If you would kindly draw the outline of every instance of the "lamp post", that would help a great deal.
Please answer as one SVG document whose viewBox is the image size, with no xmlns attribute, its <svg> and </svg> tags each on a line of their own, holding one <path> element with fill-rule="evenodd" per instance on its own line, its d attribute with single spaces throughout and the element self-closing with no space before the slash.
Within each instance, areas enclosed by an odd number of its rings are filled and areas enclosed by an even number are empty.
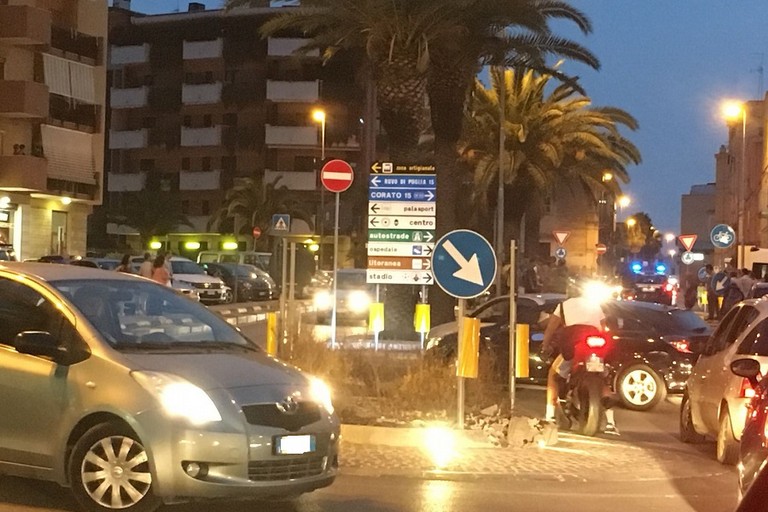
<svg viewBox="0 0 768 512">
<path fill-rule="evenodd" d="M 726 120 L 732 122 L 741 120 L 742 127 L 740 159 L 737 176 L 737 222 L 736 241 L 738 253 L 737 258 L 737 266 L 741 269 L 745 264 L 744 246 L 745 242 L 744 230 L 744 183 L 746 176 L 746 132 L 747 114 L 746 103 L 737 101 L 729 101 L 723 104 L 723 114 Z"/>
<path fill-rule="evenodd" d="M 323 269 L 323 251 L 325 215 L 325 202 L 324 198 L 325 194 L 325 187 L 320 186 L 320 208 L 321 210 L 319 232 L 320 236 L 319 251 L 319 268 Z M 326 114 L 324 110 L 320 109 L 315 109 L 312 113 L 312 117 L 315 122 L 319 122 L 321 126 L 321 161 L 324 165 L 325 157 L 325 145 L 326 123 Z"/>
<path fill-rule="evenodd" d="M 502 66 L 498 68 L 500 74 L 499 91 L 499 144 L 498 167 L 497 211 L 496 226 L 496 242 L 495 251 L 499 258 L 505 250 L 504 241 L 504 168 L 502 164 L 505 150 L 505 133 L 504 129 L 505 119 L 505 107 L 506 99 L 505 95 L 506 75 L 506 69 Z M 496 290 L 498 296 L 502 295 L 502 272 L 496 271 Z M 510 294 L 514 297 L 515 290 L 510 290 Z M 501 268 L 507 262 L 501 261 Z M 524 237 L 525 233 L 520 233 L 520 238 Z M 510 272 L 515 272 L 515 268 L 510 268 Z M 512 261 L 511 253 L 508 260 Z"/>
</svg>

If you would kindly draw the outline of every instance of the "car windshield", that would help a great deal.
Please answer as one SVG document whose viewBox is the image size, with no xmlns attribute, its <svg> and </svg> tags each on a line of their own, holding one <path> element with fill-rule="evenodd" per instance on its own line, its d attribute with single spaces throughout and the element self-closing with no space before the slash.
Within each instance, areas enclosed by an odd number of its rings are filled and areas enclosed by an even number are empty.
<svg viewBox="0 0 768 512">
<path fill-rule="evenodd" d="M 172 269 L 174 274 L 193 274 L 206 275 L 205 271 L 197 264 L 191 261 L 173 261 L 173 259 L 171 263 Z"/>
<path fill-rule="evenodd" d="M 51 283 L 74 304 L 106 341 L 116 348 L 125 350 L 148 348 L 172 349 L 178 347 L 193 347 L 197 344 L 212 343 L 244 347 L 256 347 L 226 322 L 203 306 L 180 295 L 169 288 L 145 281 L 105 280 L 88 279 L 57 281 Z"/>
<path fill-rule="evenodd" d="M 263 275 L 263 271 L 256 267 L 252 265 L 244 264 L 229 264 L 221 266 L 227 270 L 230 275 L 236 273 L 238 277 L 242 277 L 255 279 Z"/>
</svg>

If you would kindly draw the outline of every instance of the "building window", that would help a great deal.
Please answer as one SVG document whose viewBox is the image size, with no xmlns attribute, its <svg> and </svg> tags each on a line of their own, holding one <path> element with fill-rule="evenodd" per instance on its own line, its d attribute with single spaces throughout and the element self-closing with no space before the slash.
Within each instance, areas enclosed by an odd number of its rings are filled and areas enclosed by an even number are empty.
<svg viewBox="0 0 768 512">
<path fill-rule="evenodd" d="M 171 190 L 171 179 L 169 178 L 162 178 L 160 181 L 160 187 L 161 191 L 166 192 L 170 192 Z"/>
<path fill-rule="evenodd" d="M 5 59 L 0 59 L 0 80 L 5 80 Z"/>
<path fill-rule="evenodd" d="M 202 163 L 201 167 L 202 171 L 206 171 L 206 172 L 211 170 L 211 158 L 209 157 L 203 157 L 202 159 Z"/>
<path fill-rule="evenodd" d="M 190 158 L 186 157 L 183 157 L 181 161 L 181 169 L 184 170 L 189 170 L 190 168 Z"/>
<path fill-rule="evenodd" d="M 191 116 L 184 116 L 183 121 L 183 126 L 186 127 L 191 127 Z"/>
<path fill-rule="evenodd" d="M 294 159 L 294 171 L 299 172 L 311 172 L 315 170 L 316 161 L 317 159 L 313 156 L 296 156 Z"/>
<path fill-rule="evenodd" d="M 229 126 L 237 126 L 237 120 L 238 118 L 237 113 L 227 113 L 223 115 L 223 124 Z"/>
<path fill-rule="evenodd" d="M 206 71 L 205 74 L 205 82 L 208 83 L 212 83 L 213 81 L 213 72 L 211 71 Z"/>
<path fill-rule="evenodd" d="M 201 209 L 202 215 L 209 215 L 210 213 L 210 208 L 209 201 L 205 200 L 201 202 Z"/>
<path fill-rule="evenodd" d="M 146 117 L 142 119 L 142 127 L 148 129 L 155 128 L 156 124 L 156 118 L 152 117 Z"/>
<path fill-rule="evenodd" d="M 227 69 L 229 70 L 225 70 L 225 82 L 230 83 L 235 83 L 237 78 L 238 70 L 234 69 Z"/>
<path fill-rule="evenodd" d="M 145 171 L 143 172 L 152 171 L 155 169 L 155 160 L 151 159 L 140 159 L 139 168 L 140 166 L 140 171 Z"/>
<path fill-rule="evenodd" d="M 182 214 L 187 215 L 189 214 L 189 207 L 190 205 L 188 200 L 182 200 L 181 203 L 181 208 Z"/>
<path fill-rule="evenodd" d="M 203 126 L 206 127 L 211 127 L 212 125 L 212 117 L 210 114 L 206 114 L 203 118 Z"/>
</svg>

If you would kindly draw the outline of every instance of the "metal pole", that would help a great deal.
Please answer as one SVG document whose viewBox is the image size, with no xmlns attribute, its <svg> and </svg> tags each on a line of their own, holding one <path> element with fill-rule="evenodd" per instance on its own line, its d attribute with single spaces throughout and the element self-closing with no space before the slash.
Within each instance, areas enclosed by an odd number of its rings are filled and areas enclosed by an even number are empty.
<svg viewBox="0 0 768 512">
<path fill-rule="evenodd" d="M 747 105 L 745 102 L 742 108 L 742 130 L 741 153 L 740 171 L 738 183 L 738 201 L 737 216 L 738 258 L 738 268 L 743 268 L 745 265 L 745 253 L 744 214 L 744 183 L 746 179 L 746 129 Z"/>
<path fill-rule="evenodd" d="M 502 164 L 505 150 L 505 133 L 504 129 L 505 119 L 505 71 L 504 67 L 499 67 L 501 79 L 499 85 L 499 136 L 498 175 L 496 234 L 496 253 L 499 258 L 503 254 L 504 242 L 504 179 L 504 168 Z M 497 295 L 502 295 L 502 279 L 501 272 L 496 272 L 496 291 Z M 502 267 L 504 262 L 502 257 Z"/>
<path fill-rule="evenodd" d="M 421 304 L 428 304 L 428 287 L 425 285 L 421 285 Z M 427 332 L 420 332 L 421 344 L 421 350 L 423 354 L 425 347 L 425 340 Z"/>
<path fill-rule="evenodd" d="M 458 375 L 457 392 L 457 423 L 459 431 L 464 429 L 464 413 L 465 391 L 465 385 L 464 378 Z M 463 337 L 463 318 L 465 314 L 465 299 L 459 299 L 458 302 L 458 358 L 460 358 L 462 353 Z M 457 358 L 457 365 L 459 364 Z"/>
<path fill-rule="evenodd" d="M 378 352 L 379 340 L 379 330 L 375 328 L 374 333 L 374 350 Z M 375 289 L 375 295 L 376 303 L 379 303 L 380 299 L 380 285 L 381 284 L 377 283 Z"/>
<path fill-rule="evenodd" d="M 331 345 L 332 349 L 336 349 L 337 327 L 337 293 L 338 247 L 339 225 L 340 194 L 336 192 L 335 197 L 334 237 L 333 266 L 333 306 L 331 324 Z"/>
<path fill-rule="evenodd" d="M 510 412 L 514 412 L 515 402 L 516 370 L 515 366 L 516 360 L 516 283 L 515 279 L 516 277 L 516 244 L 515 240 L 510 240 L 510 273 L 509 277 L 510 287 L 509 324 L 509 378 L 510 400 Z"/>
<path fill-rule="evenodd" d="M 323 254 L 324 256 L 323 244 L 325 220 L 325 187 L 321 185 L 320 194 L 321 207 L 320 224 L 319 268 L 323 271 Z M 325 138 L 326 126 L 325 115 L 324 115 L 321 122 L 321 161 L 324 165 L 325 159 Z"/>
<path fill-rule="evenodd" d="M 287 278 L 287 242 L 285 238 L 282 238 L 281 261 L 281 289 L 279 305 L 280 305 L 280 315 L 281 337 L 281 347 L 287 342 L 287 321 L 286 317 L 287 315 L 286 300 Z"/>
</svg>

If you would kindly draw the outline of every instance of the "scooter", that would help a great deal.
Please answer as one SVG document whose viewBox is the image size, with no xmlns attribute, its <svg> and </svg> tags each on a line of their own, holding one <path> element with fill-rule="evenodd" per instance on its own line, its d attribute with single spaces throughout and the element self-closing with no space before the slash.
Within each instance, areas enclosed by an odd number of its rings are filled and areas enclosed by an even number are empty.
<svg viewBox="0 0 768 512">
<path fill-rule="evenodd" d="M 609 371 L 605 361 L 609 348 L 609 341 L 605 335 L 589 335 L 583 342 L 579 342 L 575 347 L 571 372 L 560 397 L 558 411 L 558 427 L 571 430 L 587 436 L 594 436 L 599 430 L 601 420 L 604 414 L 603 390 L 607 384 Z"/>
</svg>

